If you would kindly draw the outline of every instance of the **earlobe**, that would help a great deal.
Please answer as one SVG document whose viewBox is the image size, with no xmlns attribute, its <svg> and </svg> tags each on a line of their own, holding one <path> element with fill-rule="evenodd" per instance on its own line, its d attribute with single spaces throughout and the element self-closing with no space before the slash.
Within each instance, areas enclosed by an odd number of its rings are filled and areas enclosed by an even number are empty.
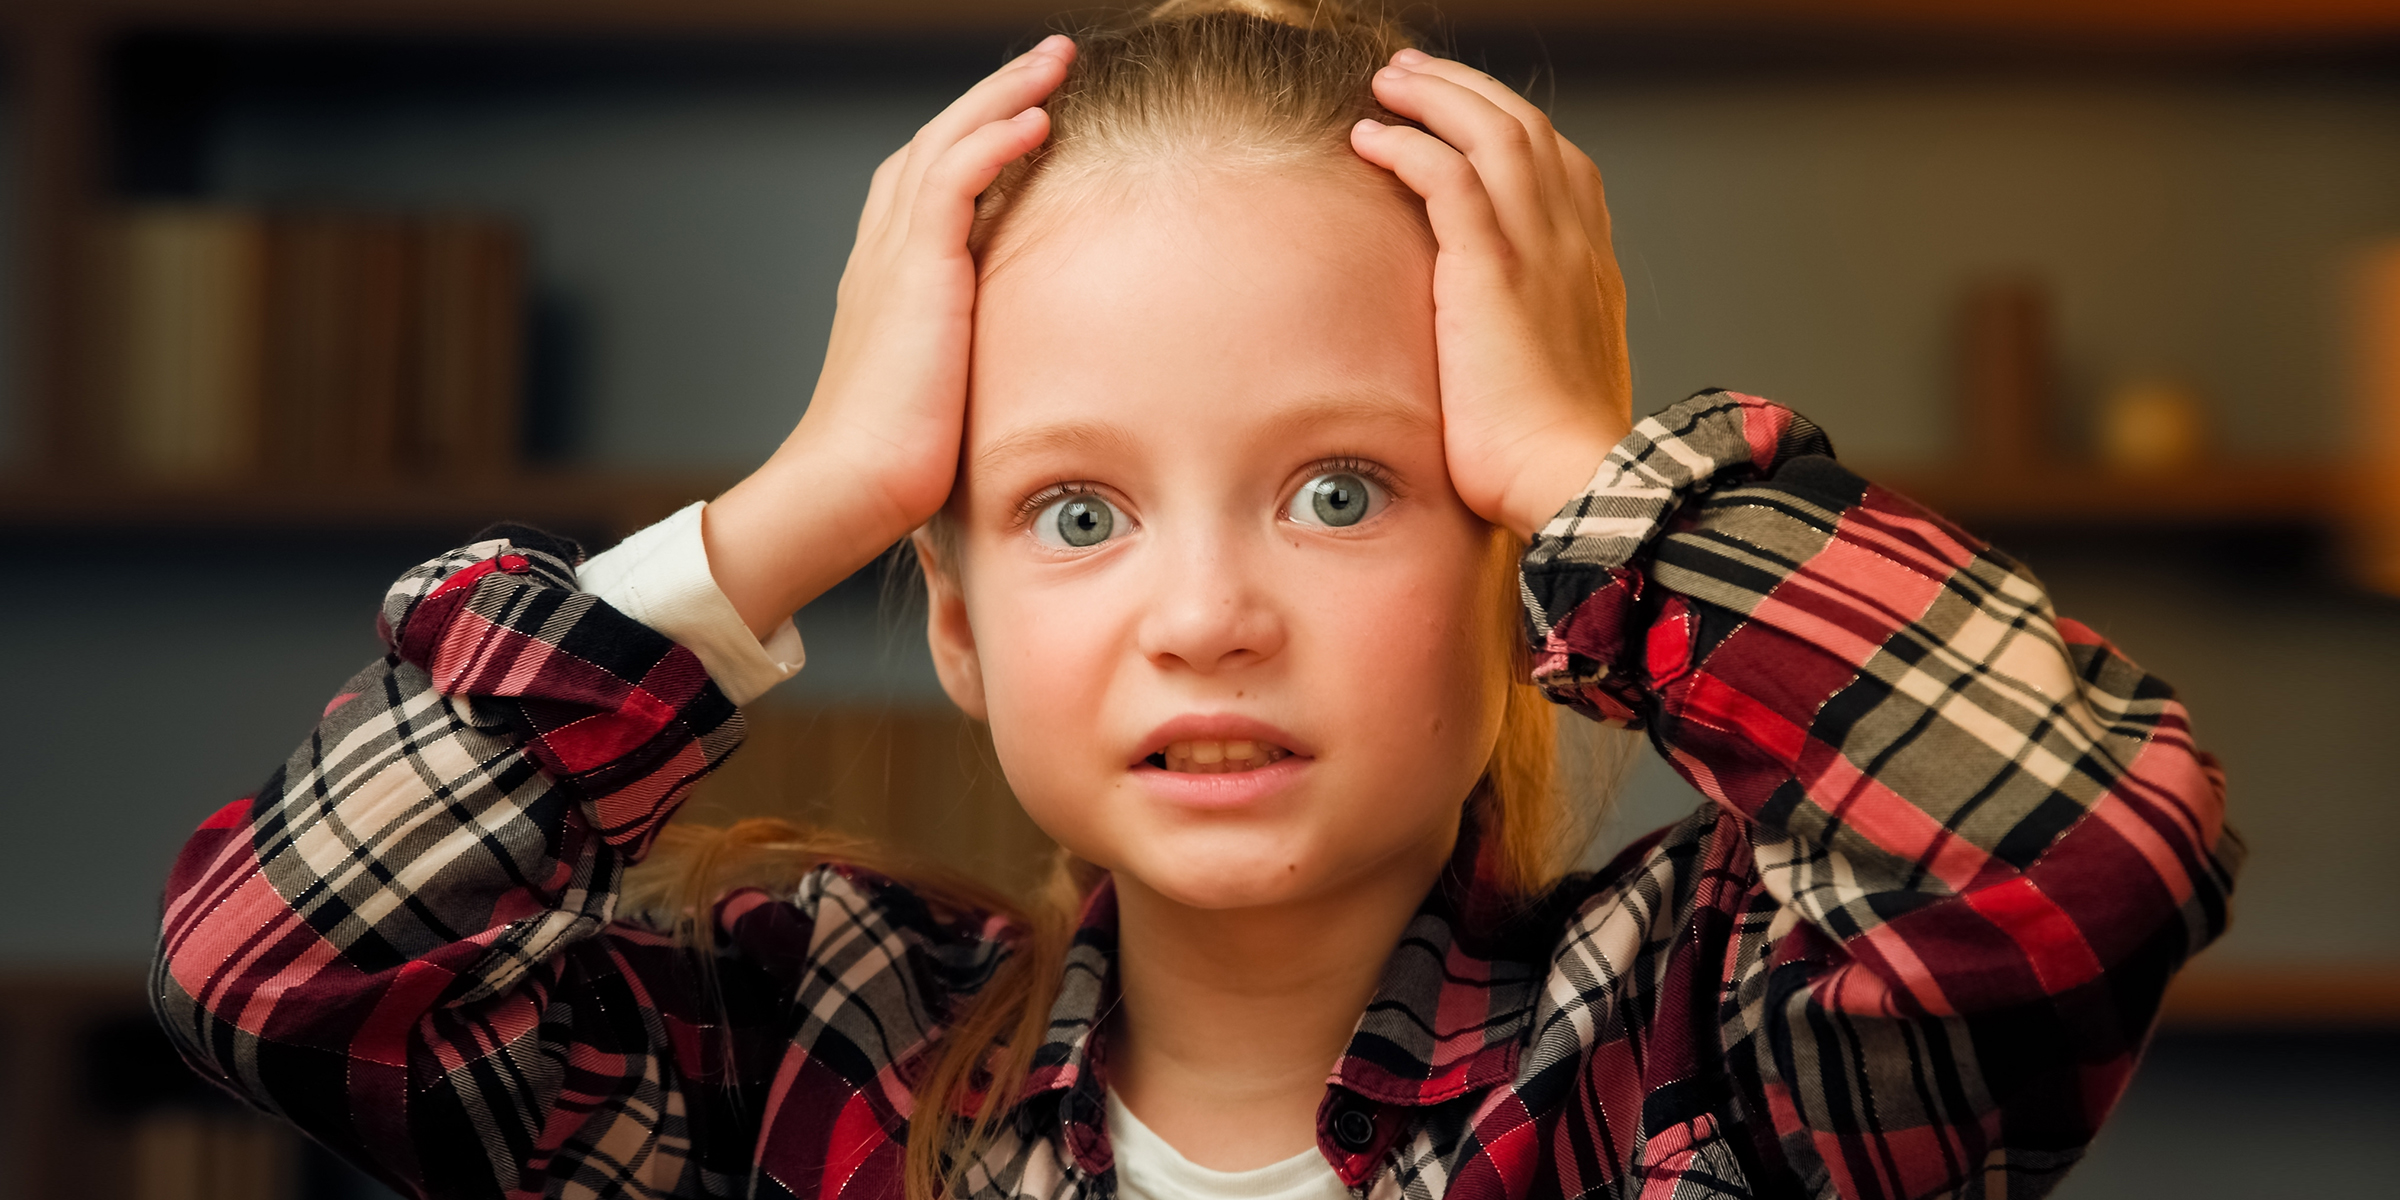
<svg viewBox="0 0 2400 1200">
<path fill-rule="evenodd" d="M 978 721 L 988 720 L 978 651 L 957 577 L 940 558 L 930 536 L 920 530 L 912 539 L 926 588 L 928 641 L 936 672 L 946 694 L 965 714 Z"/>
</svg>

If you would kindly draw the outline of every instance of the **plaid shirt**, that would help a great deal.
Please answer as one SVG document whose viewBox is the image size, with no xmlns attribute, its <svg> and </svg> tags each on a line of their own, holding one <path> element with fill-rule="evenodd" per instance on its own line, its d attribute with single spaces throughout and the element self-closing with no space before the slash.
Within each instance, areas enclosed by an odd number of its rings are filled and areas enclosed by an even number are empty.
<svg viewBox="0 0 2400 1200">
<path fill-rule="evenodd" d="M 2074 1161 L 2126 1084 L 2172 971 L 2222 929 L 2240 842 L 2221 826 L 2222 779 L 2169 691 L 2083 627 L 2055 617 L 2030 574 L 1940 519 L 1836 466 L 1821 433 L 1793 413 L 1748 396 L 1706 392 L 1641 423 L 1524 557 L 1524 602 L 1539 683 L 1593 717 L 1639 725 L 1711 803 L 1504 922 L 1469 919 L 1485 891 L 1471 879 L 1436 890 L 1408 928 L 1324 1095 L 1318 1141 L 1334 1170 L 1363 1197 L 2011 1197 L 2043 1194 Z M 171 875 L 153 984 L 158 1015 L 201 1069 L 411 1193 L 426 1196 L 895 1197 L 915 1080 L 943 1029 L 1014 944 L 1002 921 L 934 910 L 900 884 L 854 869 L 824 868 L 789 895 L 739 892 L 721 904 L 720 993 L 704 997 L 690 952 L 615 913 L 617 883 L 691 786 L 739 743 L 742 720 L 688 651 L 575 589 L 571 547 L 517 530 L 430 561 L 397 582 L 382 610 L 388 655 L 353 678 L 267 787 L 205 821 Z M 1098 1045 L 1115 943 L 1113 893 L 1091 898 L 1033 1074 L 1001 1139 L 966 1174 L 978 1198 L 1113 1195 Z"/>
</svg>

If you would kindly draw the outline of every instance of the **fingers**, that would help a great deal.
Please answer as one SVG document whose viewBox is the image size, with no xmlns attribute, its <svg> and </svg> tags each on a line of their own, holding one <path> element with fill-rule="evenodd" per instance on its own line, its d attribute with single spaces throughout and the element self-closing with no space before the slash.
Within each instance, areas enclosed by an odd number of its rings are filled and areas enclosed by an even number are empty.
<svg viewBox="0 0 2400 1200">
<path fill-rule="evenodd" d="M 1029 108 L 1008 119 L 985 124 L 956 141 L 928 165 L 917 189 L 909 232 L 910 238 L 938 239 L 942 245 L 963 248 L 972 221 L 976 199 L 1006 165 L 1038 146 L 1049 131 L 1048 113 L 1039 108 Z"/>
<path fill-rule="evenodd" d="M 1427 126 L 1434 138 L 1456 149 L 1481 183 L 1494 223 L 1520 251 L 1547 255 L 1563 249 L 1560 238 L 1585 242 L 1606 275 L 1614 264 L 1602 176 L 1590 158 L 1555 130 L 1542 110 L 1484 72 L 1410 48 L 1395 55 L 1391 67 L 1377 73 L 1372 86 L 1386 106 Z M 1353 139 L 1363 156 L 1391 168 L 1380 155 L 1398 155 L 1400 141 L 1373 132 Z M 1409 152 L 1422 158 L 1412 190 L 1456 169 L 1454 164 L 1433 164 L 1431 152 L 1419 146 Z M 1458 188 L 1456 180 L 1438 186 Z"/>
<path fill-rule="evenodd" d="M 1052 35 L 972 86 L 921 128 L 915 142 L 943 149 L 989 122 L 1008 118 L 1046 96 L 1062 79 L 1075 50 L 1073 41 L 1063 35 Z"/>
<path fill-rule="evenodd" d="M 1515 236 L 1529 236 L 1545 222 L 1545 209 L 1556 186 L 1546 188 L 1534 156 L 1532 134 L 1522 122 L 1473 91 L 1436 75 L 1413 72 L 1394 66 L 1378 72 L 1372 83 L 1379 99 L 1394 112 L 1422 123 L 1438 138 L 1464 154 L 1484 183 L 1505 227 Z"/>
<path fill-rule="evenodd" d="M 995 121 L 1006 120 L 1041 102 L 1062 82 L 1076 51 L 1072 39 L 1054 34 L 969 89 L 919 130 L 908 146 L 897 184 L 901 195 L 912 195 L 927 168 L 957 142 Z"/>
<path fill-rule="evenodd" d="M 1563 164 L 1557 152 L 1553 128 L 1547 116 L 1541 109 L 1514 90 L 1488 74 L 1456 61 L 1436 57 L 1412 48 L 1400 51 L 1394 57 L 1393 64 L 1411 72 L 1433 75 L 1472 91 L 1522 124 L 1528 132 L 1534 157 L 1547 176 L 1556 172 Z"/>
<path fill-rule="evenodd" d="M 1421 130 L 1363 119 L 1352 129 L 1352 146 L 1362 158 L 1395 174 L 1402 183 L 1424 199 L 1437 242 L 1445 248 L 1471 254 L 1505 258 L 1513 253 L 1485 184 L 1475 165 L 1455 147 Z"/>
<path fill-rule="evenodd" d="M 858 224 L 856 252 L 865 252 L 869 245 L 907 236 L 927 170 L 959 143 L 985 127 L 1019 117 L 1057 87 L 1076 51 L 1073 41 L 1063 35 L 1053 35 L 979 82 L 919 130 L 911 140 L 886 158 L 874 172 Z"/>
</svg>

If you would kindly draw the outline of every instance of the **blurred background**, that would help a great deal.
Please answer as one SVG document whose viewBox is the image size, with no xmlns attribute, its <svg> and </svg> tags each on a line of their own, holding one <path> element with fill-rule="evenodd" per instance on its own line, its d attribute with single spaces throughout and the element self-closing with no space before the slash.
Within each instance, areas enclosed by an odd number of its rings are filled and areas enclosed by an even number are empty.
<svg viewBox="0 0 2400 1200">
<path fill-rule="evenodd" d="M 0 32 L 0 831 L 0 1196 L 205 1200 L 386 1194 L 182 1076 L 142 1014 L 139 987 L 167 862 L 192 826 L 272 772 L 340 681 L 375 655 L 375 603 L 394 575 L 502 516 L 575 532 L 594 548 L 735 480 L 793 425 L 811 389 L 856 211 L 873 165 L 959 90 L 1044 28 L 1037 0 L 353 0 L 3 0 Z M 1706 385 L 1768 394 L 1818 419 L 1850 462 L 1959 519 L 2032 565 L 2071 614 L 2180 687 L 2230 777 L 2234 819 L 2252 847 L 2233 932 L 2179 982 L 2149 1064 L 2063 1197 L 2400 1195 L 2389 1163 L 2400 1137 L 2400 291 L 2400 7 L 2387 0 L 1708 0 L 1455 0 L 1441 30 L 1457 53 L 1524 87 L 1604 168 L 1631 300 L 1638 406 L 1648 412 Z M 1010 883 L 1041 853 L 972 730 L 941 699 L 918 631 L 869 570 L 803 612 L 809 669 L 756 706 L 753 742 L 692 806 L 703 819 L 782 811 L 878 833 Z M 1651 755 L 1602 831 L 1595 857 L 1700 802 Z"/>
</svg>

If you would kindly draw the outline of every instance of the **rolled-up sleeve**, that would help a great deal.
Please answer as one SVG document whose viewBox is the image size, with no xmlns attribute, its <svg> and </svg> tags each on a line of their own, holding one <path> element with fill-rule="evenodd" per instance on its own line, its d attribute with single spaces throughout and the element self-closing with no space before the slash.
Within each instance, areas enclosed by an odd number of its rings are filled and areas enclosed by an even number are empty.
<svg viewBox="0 0 2400 1200">
<path fill-rule="evenodd" d="M 752 634 L 713 578 L 702 536 L 703 503 L 693 503 L 582 564 L 576 571 L 580 588 L 692 651 L 722 692 L 737 705 L 746 704 L 798 672 L 806 660 L 798 628 L 788 617 L 763 641 Z"/>
</svg>

